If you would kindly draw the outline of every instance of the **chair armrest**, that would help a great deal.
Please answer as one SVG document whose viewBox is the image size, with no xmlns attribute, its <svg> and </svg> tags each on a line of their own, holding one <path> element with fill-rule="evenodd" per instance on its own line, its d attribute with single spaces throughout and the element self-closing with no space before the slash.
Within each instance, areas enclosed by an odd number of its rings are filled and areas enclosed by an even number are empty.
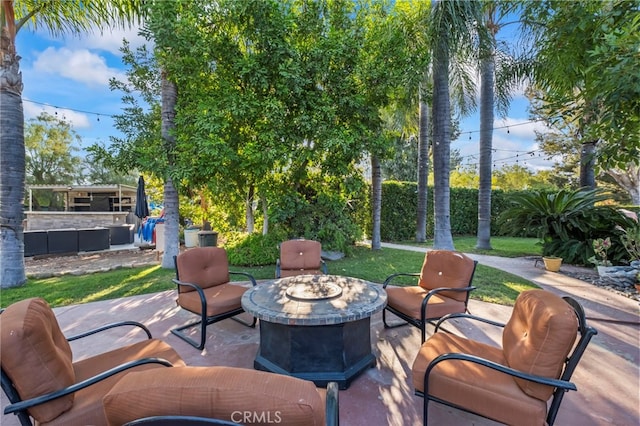
<svg viewBox="0 0 640 426">
<path fill-rule="evenodd" d="M 4 414 L 8 414 L 26 410 L 31 407 L 59 398 L 78 391 L 87 387 L 93 385 L 114 375 L 131 368 L 146 364 L 160 364 L 167 367 L 174 366 L 168 361 L 161 358 L 144 358 L 127 362 L 112 368 L 92 377 L 59 390 L 43 395 L 9 405 L 5 407 Z"/>
<path fill-rule="evenodd" d="M 149 330 L 146 326 L 141 323 L 134 321 L 122 321 L 120 322 L 112 323 L 93 329 L 86 331 L 82 333 L 67 337 L 67 341 L 72 341 L 92 335 L 113 328 L 124 326 L 132 326 L 141 328 L 147 335 L 148 339 L 153 338 Z"/>
<path fill-rule="evenodd" d="M 446 287 L 441 287 L 430 290 L 422 300 L 421 311 L 421 318 L 423 322 L 425 318 L 426 309 L 430 298 L 435 295 L 442 292 L 471 292 L 477 288 L 474 286 L 467 287 L 456 288 Z"/>
<path fill-rule="evenodd" d="M 563 389 L 566 390 L 578 390 L 574 383 L 568 381 L 529 374 L 477 356 L 463 353 L 445 353 L 435 358 L 429 365 L 425 373 L 424 382 L 424 393 L 428 395 L 428 378 L 433 368 L 441 362 L 445 361 L 456 360 L 467 361 L 484 366 L 511 376 L 541 384 Z"/>
<path fill-rule="evenodd" d="M 339 426 L 339 411 L 338 386 L 337 382 L 329 382 L 327 386 L 325 420 L 326 418 L 326 426 Z"/>
<path fill-rule="evenodd" d="M 444 316 L 437 321 L 435 325 L 435 332 L 437 332 L 441 324 L 448 320 L 458 318 L 464 318 L 478 321 L 499 327 L 504 327 L 505 324 L 484 318 L 469 314 L 463 313 L 452 313 Z"/>
<path fill-rule="evenodd" d="M 279 257 L 276 261 L 276 267 L 275 278 L 280 278 L 281 276 L 281 268 L 280 261 Z"/>
<path fill-rule="evenodd" d="M 257 284 L 255 278 L 250 274 L 245 272 L 233 271 L 229 271 L 229 274 L 242 275 L 248 277 L 252 284 L 252 286 L 256 286 Z"/>
<path fill-rule="evenodd" d="M 403 276 L 418 277 L 420 276 L 420 273 L 398 273 L 390 275 L 386 278 L 383 284 L 383 288 L 387 288 L 386 287 L 391 281 L 397 277 Z"/>
</svg>

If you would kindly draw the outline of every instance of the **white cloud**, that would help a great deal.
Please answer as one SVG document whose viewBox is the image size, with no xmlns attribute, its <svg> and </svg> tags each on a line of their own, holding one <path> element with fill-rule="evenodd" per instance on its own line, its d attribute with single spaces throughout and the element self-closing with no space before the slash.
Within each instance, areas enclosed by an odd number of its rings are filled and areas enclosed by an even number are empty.
<svg viewBox="0 0 640 426">
<path fill-rule="evenodd" d="M 23 102 L 25 120 L 31 119 L 36 117 L 43 112 L 45 112 L 51 115 L 67 121 L 75 129 L 91 128 L 91 122 L 87 114 L 63 108 L 60 108 L 49 105 L 40 105 L 29 102 Z"/>
<path fill-rule="evenodd" d="M 132 49 L 147 43 L 143 36 L 138 35 L 139 28 L 133 28 L 131 29 L 107 29 L 103 30 L 95 29 L 83 35 L 81 39 L 68 39 L 66 45 L 71 48 L 83 48 L 103 50 L 119 57 L 121 54 L 120 49 L 123 44 L 123 39 L 126 39 L 130 44 Z"/>
<path fill-rule="evenodd" d="M 115 77 L 121 80 L 125 79 L 124 73 L 117 69 L 108 67 L 104 58 L 86 49 L 80 49 L 74 50 L 64 47 L 57 49 L 50 46 L 40 54 L 34 63 L 33 67 L 35 71 L 45 73 L 57 75 L 92 86 L 106 86 L 111 77 Z"/>
</svg>

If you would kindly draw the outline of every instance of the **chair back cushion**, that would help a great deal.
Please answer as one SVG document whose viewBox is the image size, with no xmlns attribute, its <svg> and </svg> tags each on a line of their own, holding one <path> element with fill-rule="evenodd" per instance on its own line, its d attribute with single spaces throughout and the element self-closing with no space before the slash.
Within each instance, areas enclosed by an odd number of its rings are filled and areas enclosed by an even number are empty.
<svg viewBox="0 0 640 426">
<path fill-rule="evenodd" d="M 325 425 L 325 405 L 323 399 L 312 382 L 284 375 L 233 367 L 175 367 L 162 370 L 161 374 L 155 371 L 131 372 L 118 382 L 104 398 L 103 403 L 108 424 L 119 426 L 133 420 L 145 417 L 165 415 L 185 415 L 220 419 L 245 424 L 263 424 L 278 423 L 290 426 Z"/>
<path fill-rule="evenodd" d="M 506 362 L 512 368 L 532 374 L 552 378 L 559 378 L 562 372 L 568 355 L 576 340 L 578 331 L 578 321 L 573 308 L 560 297 L 547 291 L 541 290 L 529 290 L 521 293 L 517 299 L 510 319 L 503 330 L 503 348 Z M 522 391 L 532 397 L 545 401 L 551 397 L 554 388 L 520 379 L 515 379 Z"/>
<path fill-rule="evenodd" d="M 17 302 L 9 306 L 0 316 L 1 349 L 0 356 L 2 367 L 13 383 L 20 396 L 24 400 L 55 391 L 71 385 L 75 382 L 71 348 L 61 330 L 54 314 L 47 302 L 41 298 L 32 298 Z M 39 422 L 50 421 L 72 407 L 75 395 L 71 394 L 29 409 L 29 414 Z"/>
<path fill-rule="evenodd" d="M 178 255 L 176 259 L 177 274 L 180 281 L 196 284 L 204 289 L 226 283 L 230 281 L 227 255 L 224 249 L 217 247 L 197 247 L 185 251 Z M 180 292 L 196 291 L 191 287 L 187 286 L 181 286 Z"/>
<path fill-rule="evenodd" d="M 321 243 L 317 241 L 300 239 L 298 240 L 289 240 L 282 243 L 280 249 L 280 263 L 281 269 L 290 270 L 320 270 L 321 266 Z"/>
<path fill-rule="evenodd" d="M 474 261 L 463 253 L 445 250 L 433 250 L 426 253 L 419 280 L 419 285 L 428 290 L 444 287 L 457 288 L 469 287 L 474 272 L 475 266 Z M 440 295 L 463 302 L 467 300 L 468 296 L 468 292 L 442 292 Z"/>
</svg>

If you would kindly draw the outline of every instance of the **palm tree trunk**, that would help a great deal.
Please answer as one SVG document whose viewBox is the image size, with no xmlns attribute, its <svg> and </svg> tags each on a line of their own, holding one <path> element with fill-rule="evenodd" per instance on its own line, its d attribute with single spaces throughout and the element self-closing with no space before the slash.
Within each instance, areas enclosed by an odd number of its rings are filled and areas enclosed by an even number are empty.
<svg viewBox="0 0 640 426">
<path fill-rule="evenodd" d="M 482 59 L 481 64 L 480 127 L 480 142 L 478 208 L 477 248 L 489 250 L 492 249 L 490 241 L 491 229 L 491 218 L 492 142 L 494 115 L 494 88 L 495 62 L 494 49 L 491 48 L 486 57 Z"/>
<path fill-rule="evenodd" d="M 596 189 L 595 174 L 595 165 L 596 161 L 595 154 L 595 150 L 597 141 L 587 141 L 582 144 L 580 156 L 580 186 L 583 188 L 592 189 Z"/>
<path fill-rule="evenodd" d="M 15 26 L 12 2 L 3 2 L 2 9 L 5 23 L 2 28 L 0 47 L 0 236 L 0 287 L 5 288 L 21 286 L 26 282 L 24 256 L 23 211 L 25 180 L 24 114 L 21 95 L 23 86 L 19 65 L 19 58 L 15 49 Z"/>
<path fill-rule="evenodd" d="M 380 233 L 382 198 L 382 177 L 380 161 L 378 157 L 372 154 L 371 156 L 372 178 L 372 225 L 371 246 L 372 250 L 377 250 L 381 249 L 381 237 Z"/>
<path fill-rule="evenodd" d="M 246 228 L 248 233 L 253 233 L 255 225 L 254 212 L 253 206 L 254 196 L 254 186 L 250 184 L 247 194 L 245 202 L 245 210 Z"/>
<path fill-rule="evenodd" d="M 427 236 L 426 228 L 427 224 L 428 200 L 428 181 L 429 159 L 429 138 L 428 134 L 429 126 L 429 105 L 422 100 L 422 96 L 420 93 L 419 114 L 419 136 L 417 186 L 417 218 L 416 241 L 420 243 L 426 242 Z"/>
<path fill-rule="evenodd" d="M 434 179 L 434 249 L 454 250 L 453 238 L 451 233 L 450 216 L 450 123 L 451 117 L 449 91 L 449 58 L 448 45 L 446 41 L 447 34 L 441 34 L 440 39 L 436 41 L 433 54 L 433 120 L 433 157 Z"/>
<path fill-rule="evenodd" d="M 168 174 L 165 178 L 164 193 L 165 230 L 164 251 L 164 255 L 162 261 L 162 267 L 170 269 L 175 267 L 173 258 L 179 254 L 179 204 L 178 193 L 171 178 Z M 165 150 L 169 153 L 169 169 L 173 164 L 172 154 L 176 143 L 174 134 L 177 97 L 177 88 L 175 84 L 167 78 L 166 74 L 163 72 L 161 93 L 162 103 L 162 117 L 161 132 Z"/>
</svg>

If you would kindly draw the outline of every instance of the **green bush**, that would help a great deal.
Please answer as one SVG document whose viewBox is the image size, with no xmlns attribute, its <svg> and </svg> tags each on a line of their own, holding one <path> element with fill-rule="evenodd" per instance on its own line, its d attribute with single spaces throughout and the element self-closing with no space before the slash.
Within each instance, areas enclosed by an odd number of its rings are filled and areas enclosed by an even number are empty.
<svg viewBox="0 0 640 426">
<path fill-rule="evenodd" d="M 224 234 L 224 247 L 227 252 L 229 263 L 233 265 L 242 266 L 250 266 L 275 265 L 276 261 L 279 256 L 279 244 L 287 238 L 286 232 L 275 230 L 265 235 L 258 233 L 249 234 L 240 232 L 230 232 Z"/>
</svg>

